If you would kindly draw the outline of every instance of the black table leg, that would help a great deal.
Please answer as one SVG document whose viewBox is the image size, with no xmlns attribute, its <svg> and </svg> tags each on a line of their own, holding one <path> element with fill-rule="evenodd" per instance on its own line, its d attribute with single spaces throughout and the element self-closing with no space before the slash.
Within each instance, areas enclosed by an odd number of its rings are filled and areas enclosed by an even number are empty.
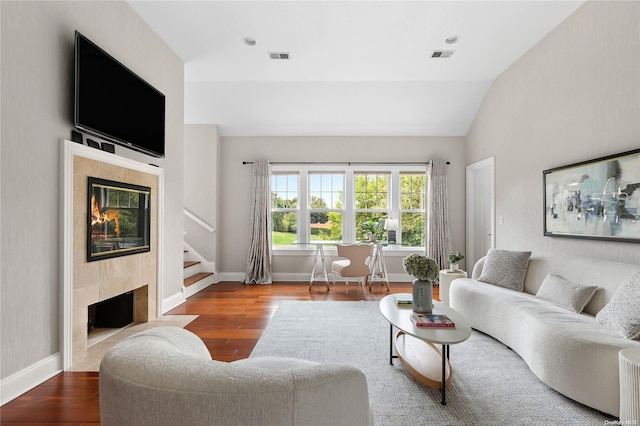
<svg viewBox="0 0 640 426">
<path fill-rule="evenodd" d="M 390 365 L 393 365 L 393 326 L 394 325 L 390 324 L 390 342 L 389 347 Z"/>
<path fill-rule="evenodd" d="M 442 370 L 441 393 L 441 404 L 446 406 L 446 389 L 445 391 L 446 383 L 446 360 L 448 356 L 449 345 L 444 345 L 443 343 L 441 355 L 442 359 Z"/>
</svg>

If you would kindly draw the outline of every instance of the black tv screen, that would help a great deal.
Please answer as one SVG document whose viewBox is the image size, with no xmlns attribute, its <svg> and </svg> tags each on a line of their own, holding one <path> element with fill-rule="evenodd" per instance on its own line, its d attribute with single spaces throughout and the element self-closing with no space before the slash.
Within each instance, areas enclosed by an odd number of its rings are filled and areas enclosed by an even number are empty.
<svg viewBox="0 0 640 426">
<path fill-rule="evenodd" d="M 74 125 L 80 130 L 155 157 L 165 157 L 165 96 L 76 30 L 75 37 L 75 92 Z"/>
</svg>

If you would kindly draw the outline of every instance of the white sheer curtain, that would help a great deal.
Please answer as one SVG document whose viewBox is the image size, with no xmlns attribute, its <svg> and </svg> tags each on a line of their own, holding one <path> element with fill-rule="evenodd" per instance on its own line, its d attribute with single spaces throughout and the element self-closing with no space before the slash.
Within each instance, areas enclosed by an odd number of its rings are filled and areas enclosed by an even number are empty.
<svg viewBox="0 0 640 426">
<path fill-rule="evenodd" d="M 449 264 L 448 257 L 452 250 L 452 241 L 449 222 L 448 207 L 448 198 L 446 168 L 446 162 L 443 160 L 432 160 L 427 168 L 427 172 L 429 176 L 428 182 L 427 197 L 428 202 L 427 211 L 427 238 L 426 255 L 435 260 L 442 270 Z"/>
<path fill-rule="evenodd" d="M 250 244 L 245 277 L 243 283 L 248 284 L 272 284 L 272 274 L 271 231 L 271 200 L 270 177 L 270 168 L 268 160 L 257 160 L 254 164 L 252 192 L 254 198 L 252 206 L 252 216 L 250 228 Z"/>
</svg>

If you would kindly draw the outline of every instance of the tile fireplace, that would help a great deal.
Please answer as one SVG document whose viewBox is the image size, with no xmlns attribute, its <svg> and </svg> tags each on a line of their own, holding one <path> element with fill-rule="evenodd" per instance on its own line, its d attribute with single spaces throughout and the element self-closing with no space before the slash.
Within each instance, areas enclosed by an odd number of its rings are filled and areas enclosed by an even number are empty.
<svg viewBox="0 0 640 426">
<path fill-rule="evenodd" d="M 161 314 L 162 298 L 161 292 L 162 250 L 161 244 L 163 169 L 65 141 L 65 198 L 63 215 L 65 224 L 64 263 L 63 364 L 63 369 L 68 370 L 88 357 L 88 336 L 89 306 L 96 304 L 126 293 L 133 293 L 133 323 L 143 323 L 154 320 Z M 103 222 L 94 227 L 92 219 Z M 95 197 L 93 207 L 91 197 Z"/>
</svg>

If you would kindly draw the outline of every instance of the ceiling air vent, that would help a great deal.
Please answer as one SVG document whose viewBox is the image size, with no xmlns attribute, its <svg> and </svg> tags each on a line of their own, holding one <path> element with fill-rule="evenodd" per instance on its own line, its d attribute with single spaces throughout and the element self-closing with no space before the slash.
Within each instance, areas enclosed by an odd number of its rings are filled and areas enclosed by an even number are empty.
<svg viewBox="0 0 640 426">
<path fill-rule="evenodd" d="M 276 60 L 286 60 L 290 59 L 289 54 L 288 52 L 269 52 L 269 55 L 271 59 Z"/>
<path fill-rule="evenodd" d="M 433 58 L 450 58 L 453 54 L 456 51 L 452 50 L 434 50 L 431 56 Z"/>
</svg>

